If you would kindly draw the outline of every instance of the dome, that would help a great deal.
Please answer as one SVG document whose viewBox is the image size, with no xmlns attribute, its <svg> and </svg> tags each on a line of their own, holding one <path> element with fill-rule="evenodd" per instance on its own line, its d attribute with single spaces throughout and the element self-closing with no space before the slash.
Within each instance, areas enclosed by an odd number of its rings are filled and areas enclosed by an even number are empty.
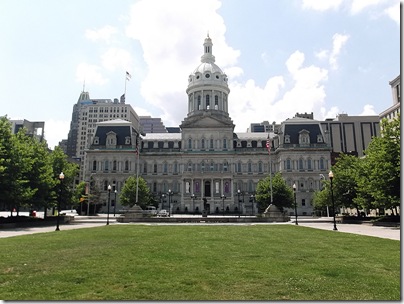
<svg viewBox="0 0 404 304">
<path fill-rule="evenodd" d="M 202 62 L 193 72 L 193 74 L 199 73 L 203 74 L 206 72 L 210 72 L 211 74 L 218 73 L 223 74 L 223 71 L 215 64 L 211 62 Z"/>
</svg>

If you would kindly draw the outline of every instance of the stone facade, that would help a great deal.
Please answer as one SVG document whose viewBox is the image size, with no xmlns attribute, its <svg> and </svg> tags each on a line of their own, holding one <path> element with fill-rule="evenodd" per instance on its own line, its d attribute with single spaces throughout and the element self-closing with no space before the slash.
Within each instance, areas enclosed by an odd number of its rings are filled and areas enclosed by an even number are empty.
<svg viewBox="0 0 404 304">
<path fill-rule="evenodd" d="M 331 165 L 332 143 L 336 143 L 334 127 L 333 123 L 341 124 L 341 120 L 337 122 L 330 121 L 322 122 L 314 120 L 309 114 L 288 119 L 278 125 L 272 124 L 268 132 L 234 132 L 234 125 L 228 113 L 229 97 L 230 92 L 226 74 L 216 65 L 212 50 L 213 44 L 208 36 L 203 43 L 204 50 L 200 63 L 188 79 L 187 95 L 188 113 L 180 125 L 181 133 L 149 133 L 141 136 L 140 126 L 117 120 L 98 123 L 90 148 L 86 150 L 85 165 L 85 180 L 92 179 L 99 184 L 103 193 L 102 201 L 106 212 L 107 188 L 110 184 L 118 193 L 117 211 L 122 208 L 119 204 L 119 193 L 126 179 L 130 176 L 138 175 L 144 178 L 158 201 L 160 209 L 170 209 L 171 213 L 186 213 L 201 212 L 205 205 L 211 214 L 222 213 L 252 215 L 258 213 L 252 197 L 255 193 L 258 182 L 267 177 L 270 172 L 274 173 L 280 172 L 290 187 L 297 184 L 297 215 L 312 215 L 312 194 L 321 187 L 321 178 L 328 175 Z M 371 125 L 371 135 L 377 135 L 376 125 Z M 367 138 L 354 133 L 355 140 L 359 141 Z M 350 145 L 336 147 L 343 153 Z M 133 153 L 136 149 L 136 140 L 139 140 L 139 154 Z M 271 146 L 270 157 L 266 146 L 268 138 Z M 288 215 L 294 215 L 294 210 L 287 210 Z"/>
</svg>

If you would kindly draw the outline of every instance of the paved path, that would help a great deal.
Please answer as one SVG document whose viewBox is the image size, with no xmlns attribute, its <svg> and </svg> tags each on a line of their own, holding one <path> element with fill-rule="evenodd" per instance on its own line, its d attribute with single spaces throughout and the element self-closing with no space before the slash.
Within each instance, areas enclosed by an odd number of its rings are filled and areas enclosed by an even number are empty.
<svg viewBox="0 0 404 304">
<path fill-rule="evenodd" d="M 392 227 L 388 227 L 374 226 L 366 224 L 337 224 L 337 229 L 336 233 L 351 233 L 377 237 L 395 240 L 400 240 L 400 228 Z M 49 226 L 45 227 L 18 228 L 2 229 L 0 231 L 0 238 L 2 238 L 39 233 L 51 232 L 55 231 L 55 226 Z M 90 220 L 83 217 L 77 217 L 76 222 L 72 224 L 64 224 L 60 225 L 60 231 L 101 226 L 106 226 L 106 221 L 105 217 L 101 216 L 97 218 Z M 317 219 L 301 219 L 297 221 L 300 226 L 310 227 L 318 229 L 333 230 L 333 222 L 328 218 L 321 218 Z M 195 223 L 192 225 L 266 225 L 289 224 L 295 225 L 293 220 L 286 223 Z M 177 224 L 173 223 L 136 223 L 138 225 L 190 225 L 186 223 Z M 114 218 L 110 218 L 110 225 L 133 225 L 134 223 L 117 223 Z"/>
</svg>

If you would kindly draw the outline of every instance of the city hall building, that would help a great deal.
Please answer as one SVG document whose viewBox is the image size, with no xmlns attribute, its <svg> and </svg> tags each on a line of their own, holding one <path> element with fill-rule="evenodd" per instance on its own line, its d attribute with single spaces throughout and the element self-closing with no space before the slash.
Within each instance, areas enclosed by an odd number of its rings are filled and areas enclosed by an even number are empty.
<svg viewBox="0 0 404 304">
<path fill-rule="evenodd" d="M 188 111 L 180 125 L 180 133 L 143 133 L 137 119 L 119 119 L 97 122 L 93 135 L 84 151 L 83 174 L 85 181 L 93 180 L 102 193 L 103 211 L 107 210 L 106 203 L 108 199 L 108 184 L 112 187 L 111 203 L 116 205 L 117 210 L 123 209 L 119 202 L 119 194 L 127 178 L 131 176 L 139 176 L 146 180 L 161 209 L 170 209 L 171 213 L 201 213 L 205 206 L 210 214 L 220 213 L 250 215 L 257 214 L 257 208 L 253 199 L 258 182 L 272 174 L 280 172 L 289 186 L 296 185 L 297 215 L 311 215 L 313 211 L 312 202 L 313 192 L 321 188 L 321 178 L 328 175 L 331 164 L 332 141 L 339 144 L 342 153 L 351 147 L 362 147 L 364 138 L 355 133 L 360 131 L 358 126 L 355 130 L 354 123 L 349 123 L 349 128 L 339 127 L 345 122 L 333 121 L 320 122 L 313 119 L 312 115 L 297 115 L 269 128 L 264 132 L 234 133 L 235 126 L 228 111 L 231 100 L 227 76 L 214 61 L 212 40 L 208 36 L 204 41 L 201 62 L 189 77 L 184 100 L 187 104 Z M 370 124 L 366 130 L 370 137 L 378 133 L 378 116 L 368 118 Z M 344 144 L 348 137 L 336 132 L 352 131 L 355 139 L 353 144 Z M 266 145 L 268 137 L 271 144 L 269 155 Z M 293 215 L 295 210 L 289 209 L 288 214 Z M 139 154 L 135 153 L 138 144 Z"/>
</svg>

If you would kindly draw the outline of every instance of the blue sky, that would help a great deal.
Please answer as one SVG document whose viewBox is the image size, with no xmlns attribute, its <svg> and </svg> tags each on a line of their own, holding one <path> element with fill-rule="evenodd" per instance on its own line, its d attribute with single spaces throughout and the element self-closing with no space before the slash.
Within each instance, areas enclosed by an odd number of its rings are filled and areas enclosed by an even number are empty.
<svg viewBox="0 0 404 304">
<path fill-rule="evenodd" d="M 45 136 L 51 148 L 67 136 L 73 107 L 82 91 L 84 81 L 91 98 L 119 98 L 124 92 L 126 70 L 133 76 L 127 83 L 127 100 L 139 114 L 161 117 L 166 126 L 178 126 L 187 114 L 187 97 L 185 92 L 189 75 L 199 64 L 203 49 L 203 42 L 208 33 L 212 40 L 216 63 L 229 77 L 229 114 L 236 126 L 235 132 L 245 132 L 251 122 L 274 121 L 278 123 L 300 112 L 314 112 L 314 119 L 334 118 L 340 113 L 351 115 L 376 115 L 392 105 L 392 96 L 389 84 L 400 72 L 400 0 L 248 0 L 57 0 L 1 0 L 0 5 L 0 91 L 2 99 L 2 114 L 12 119 L 27 119 L 33 121 L 45 121 Z"/>
</svg>

